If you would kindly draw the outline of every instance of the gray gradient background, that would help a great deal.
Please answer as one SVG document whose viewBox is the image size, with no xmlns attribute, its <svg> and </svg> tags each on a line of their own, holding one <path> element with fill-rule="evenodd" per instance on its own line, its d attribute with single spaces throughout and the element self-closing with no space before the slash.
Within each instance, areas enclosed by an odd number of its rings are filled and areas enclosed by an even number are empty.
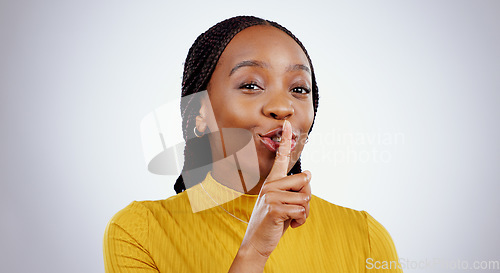
<svg viewBox="0 0 500 273">
<path fill-rule="evenodd" d="M 183 61 L 191 44 L 199 34 L 220 20 L 239 14 L 252 14 L 280 22 L 298 36 L 308 49 L 316 69 L 321 97 L 317 121 L 304 156 L 304 167 L 313 172 L 313 193 L 334 203 L 369 212 L 388 229 L 394 240 L 401 258 L 417 261 L 440 259 L 448 261 L 500 260 L 500 184 L 500 134 L 498 118 L 500 114 L 500 1 L 411 1 L 289 2 L 254 1 L 243 3 L 168 1 L 0 1 L 0 186 L 1 238 L 0 267 L 2 272 L 103 272 L 102 249 L 103 232 L 110 217 L 133 200 L 162 199 L 173 195 L 174 176 L 159 176 L 148 173 L 142 152 L 139 126 L 142 118 L 154 109 L 179 95 Z M 384 158 L 354 158 L 374 149 L 383 152 Z M 405 272 L 444 272 L 439 265 L 423 267 Z M 383 134 L 384 139 L 372 138 Z"/>
</svg>

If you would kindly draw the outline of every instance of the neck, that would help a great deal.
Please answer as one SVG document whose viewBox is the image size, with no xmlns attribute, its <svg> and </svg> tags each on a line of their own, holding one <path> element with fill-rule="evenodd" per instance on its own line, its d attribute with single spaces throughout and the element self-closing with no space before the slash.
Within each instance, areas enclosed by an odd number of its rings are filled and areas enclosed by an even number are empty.
<svg viewBox="0 0 500 273">
<path fill-rule="evenodd" d="M 252 195 L 258 195 L 264 182 L 265 178 L 264 179 L 254 173 L 245 172 L 241 170 L 238 166 L 237 158 L 235 163 L 235 157 L 228 157 L 221 160 L 219 160 L 213 163 L 212 176 L 216 181 L 227 187 L 239 192 Z"/>
</svg>

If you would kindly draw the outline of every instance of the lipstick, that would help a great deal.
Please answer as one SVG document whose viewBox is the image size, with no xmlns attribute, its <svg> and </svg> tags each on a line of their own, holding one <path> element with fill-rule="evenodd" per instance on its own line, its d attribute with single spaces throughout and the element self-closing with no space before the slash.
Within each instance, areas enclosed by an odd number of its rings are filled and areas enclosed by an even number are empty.
<svg viewBox="0 0 500 273">
<path fill-rule="evenodd" d="M 276 152 L 279 147 L 279 146 L 281 142 L 282 130 L 281 126 L 277 128 L 272 130 L 262 135 L 260 135 L 260 139 L 261 141 L 268 150 L 274 153 Z M 291 151 L 295 150 L 297 134 L 296 133 L 292 133 L 291 146 Z"/>
</svg>

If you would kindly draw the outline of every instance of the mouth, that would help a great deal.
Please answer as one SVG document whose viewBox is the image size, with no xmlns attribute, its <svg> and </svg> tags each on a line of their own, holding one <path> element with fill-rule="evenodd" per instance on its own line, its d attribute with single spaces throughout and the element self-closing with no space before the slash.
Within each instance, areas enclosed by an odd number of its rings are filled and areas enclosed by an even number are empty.
<svg viewBox="0 0 500 273">
<path fill-rule="evenodd" d="M 281 141 L 282 132 L 282 128 L 280 127 L 275 129 L 274 129 L 264 134 L 259 134 L 260 138 L 261 141 L 268 150 L 274 153 L 276 152 L 280 145 Z M 296 145 L 297 135 L 299 135 L 295 132 L 292 132 L 291 147 L 291 151 L 295 150 Z"/>
</svg>

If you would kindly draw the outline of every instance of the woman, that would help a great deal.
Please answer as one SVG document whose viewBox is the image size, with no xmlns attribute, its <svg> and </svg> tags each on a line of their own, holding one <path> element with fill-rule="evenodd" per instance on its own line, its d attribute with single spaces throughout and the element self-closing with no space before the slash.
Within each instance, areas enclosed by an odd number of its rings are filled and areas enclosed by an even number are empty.
<svg viewBox="0 0 500 273">
<path fill-rule="evenodd" d="M 392 241 L 386 230 L 366 212 L 353 210 L 334 205 L 311 194 L 311 172 L 301 170 L 299 157 L 312 127 L 318 104 L 318 90 L 311 61 L 303 45 L 294 35 L 278 24 L 255 17 L 239 16 L 220 22 L 198 37 L 188 53 L 183 76 L 182 93 L 183 98 L 206 90 L 207 96 L 190 97 L 181 103 L 184 137 L 186 141 L 184 170 L 174 186 L 178 194 L 165 200 L 134 202 L 115 215 L 108 225 L 104 241 L 104 253 L 106 272 L 361 272 L 383 268 L 397 273 L 397 255 Z M 248 138 L 242 137 L 241 132 L 248 132 Z M 226 128 L 240 128 L 236 133 Z M 210 166 L 211 171 L 206 172 L 204 166 Z M 239 147 L 230 153 L 231 147 Z"/>
</svg>

